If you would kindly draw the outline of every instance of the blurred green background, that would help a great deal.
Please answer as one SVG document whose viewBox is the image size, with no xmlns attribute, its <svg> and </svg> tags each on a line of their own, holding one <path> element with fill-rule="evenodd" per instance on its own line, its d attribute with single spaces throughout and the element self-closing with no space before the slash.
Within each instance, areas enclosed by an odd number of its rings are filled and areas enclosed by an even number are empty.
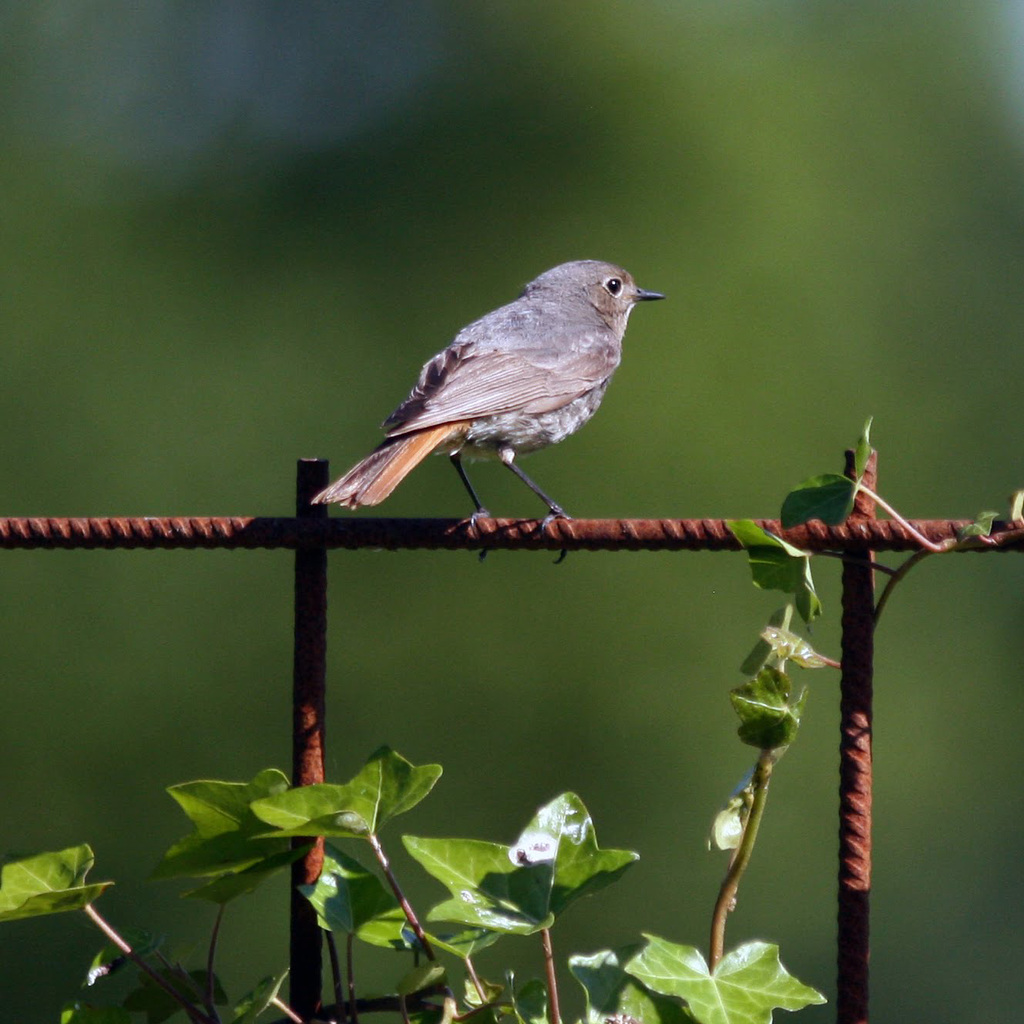
<svg viewBox="0 0 1024 1024">
<path fill-rule="evenodd" d="M 296 458 L 329 455 L 338 474 L 379 440 L 377 425 L 405 395 L 422 363 L 468 321 L 515 296 L 524 282 L 564 259 L 616 260 L 670 300 L 637 311 L 622 365 L 599 416 L 576 438 L 525 463 L 536 481 L 578 516 L 771 516 L 797 480 L 838 468 L 867 415 L 874 414 L 882 493 L 910 517 L 969 517 L 1023 484 L 1021 403 L 1024 240 L 1024 3 L 936 2 L 337 3 L 5 4 L 0 8 L 2 515 L 291 514 Z M 379 742 L 446 770 L 434 796 L 392 830 L 395 861 L 420 905 L 444 895 L 400 852 L 399 832 L 512 840 L 539 804 L 570 788 L 588 803 L 602 844 L 639 850 L 642 859 L 622 883 L 572 911 L 554 934 L 558 956 L 633 942 L 642 929 L 703 946 L 724 860 L 703 850 L 711 817 L 754 756 L 738 743 L 726 692 L 776 597 L 753 590 L 740 555 L 575 553 L 556 569 L 549 553 L 336 553 L 330 555 L 329 776 L 345 780 Z M 162 787 L 196 777 L 240 779 L 289 762 L 292 556 L 285 552 L 143 552 L 3 553 L 0 852 L 22 854 L 89 841 L 99 856 L 93 877 L 118 879 L 102 907 L 115 924 L 162 930 L 179 946 L 201 942 L 212 912 L 144 879 L 167 846 L 188 829 Z M 936 558 L 913 573 L 888 609 L 878 639 L 872 990 L 875 1022 L 1012 1020 L 1022 999 L 1019 751 L 1022 627 L 1020 556 Z M 802 735 L 777 772 L 758 850 L 727 939 L 770 938 L 794 974 L 834 996 L 837 686 L 834 673 L 804 674 L 812 690 Z M 60 915 L 0 929 L 0 991 L 6 1020 L 54 1022 L 100 942 L 84 918 Z M 222 931 L 222 971 L 232 993 L 286 964 L 285 879 L 232 908 Z M 469 504 L 449 466 L 431 459 L 374 515 L 461 517 Z M 500 515 L 538 515 L 540 503 L 499 467 L 481 466 L 474 480 Z M 826 614 L 812 641 L 838 654 L 838 563 L 816 568 Z M 483 970 L 512 959 L 522 979 L 541 972 L 539 948 L 507 939 Z M 361 967 L 368 990 L 392 979 L 371 953 Z M 805 1010 L 801 1021 L 833 1020 L 833 1005 Z M 562 999 L 577 1013 L 581 999 L 567 977 Z"/>
</svg>

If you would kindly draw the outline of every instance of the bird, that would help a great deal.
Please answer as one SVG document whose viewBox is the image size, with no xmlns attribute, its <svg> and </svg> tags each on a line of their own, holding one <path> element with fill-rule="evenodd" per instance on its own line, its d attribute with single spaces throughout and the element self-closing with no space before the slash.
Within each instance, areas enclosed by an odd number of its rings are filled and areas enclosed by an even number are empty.
<svg viewBox="0 0 1024 1024">
<path fill-rule="evenodd" d="M 312 499 L 313 503 L 337 503 L 349 509 L 376 505 L 385 500 L 413 468 L 431 453 L 447 454 L 475 507 L 471 521 L 490 516 L 469 479 L 462 459 L 498 459 L 548 506 L 544 522 L 571 516 L 525 474 L 515 458 L 562 441 L 589 420 L 599 406 L 621 358 L 621 343 L 632 308 L 639 302 L 663 299 L 663 294 L 642 289 L 622 266 L 595 260 L 579 260 L 556 265 L 527 284 L 517 299 L 479 318 L 459 331 L 450 344 L 426 363 L 409 395 L 384 422 L 385 439 L 366 457 Z"/>
</svg>

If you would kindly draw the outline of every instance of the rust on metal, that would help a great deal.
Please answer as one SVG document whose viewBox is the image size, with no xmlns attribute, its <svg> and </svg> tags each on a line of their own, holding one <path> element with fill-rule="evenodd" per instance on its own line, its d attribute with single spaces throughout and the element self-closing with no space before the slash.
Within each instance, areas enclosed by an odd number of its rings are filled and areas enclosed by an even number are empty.
<svg viewBox="0 0 1024 1024">
<path fill-rule="evenodd" d="M 840 711 L 839 862 L 837 925 L 837 1024 L 867 1024 L 869 984 L 869 919 L 871 880 L 872 730 L 874 611 L 874 551 L 866 543 L 856 552 L 857 558 L 844 563 L 842 577 L 842 663 Z M 875 502 L 860 490 L 848 524 L 854 529 L 875 522 Z M 877 454 L 871 455 L 864 474 L 864 483 L 875 491 Z M 854 453 L 847 451 L 846 474 L 855 478 Z"/>
<path fill-rule="evenodd" d="M 321 545 L 298 547 L 295 553 L 294 589 L 293 728 L 292 784 L 302 786 L 325 782 L 326 647 L 327 629 L 327 548 Z M 292 884 L 290 892 L 290 1004 L 304 1021 L 315 1018 L 322 1004 L 322 936 L 315 909 L 297 888 L 318 880 L 324 860 L 324 837 L 293 839 L 293 847 L 314 844 L 304 857 L 292 864 Z M 325 522 L 328 508 L 309 502 L 330 480 L 327 460 L 300 460 L 297 467 L 296 518 L 300 524 Z"/>
<path fill-rule="evenodd" d="M 16 517 L 0 518 L 0 549 L 163 549 L 344 548 L 418 549 L 631 550 L 740 550 L 724 519 L 554 519 L 542 532 L 540 520 L 502 519 L 459 520 L 451 519 L 328 518 L 320 517 L 115 517 L 81 518 Z M 754 519 L 757 524 L 808 552 L 913 551 L 921 546 L 911 533 L 895 521 L 855 518 L 835 528 L 816 521 L 785 531 L 777 520 Z M 1020 523 L 995 522 L 991 537 L 973 550 L 1024 550 L 1024 530 Z M 969 520 L 914 520 L 911 524 L 931 541 L 953 540 Z"/>
</svg>

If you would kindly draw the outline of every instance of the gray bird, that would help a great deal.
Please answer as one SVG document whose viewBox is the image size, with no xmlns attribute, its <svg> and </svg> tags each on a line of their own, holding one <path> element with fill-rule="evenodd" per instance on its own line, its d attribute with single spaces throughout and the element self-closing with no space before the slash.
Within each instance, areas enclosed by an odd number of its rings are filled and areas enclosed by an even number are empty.
<svg viewBox="0 0 1024 1024">
<path fill-rule="evenodd" d="M 375 505 L 387 498 L 404 477 L 430 453 L 448 454 L 474 504 L 473 520 L 491 513 L 481 504 L 461 462 L 465 458 L 498 458 L 547 504 L 550 518 L 569 516 L 516 465 L 515 457 L 560 442 L 585 424 L 598 408 L 621 357 L 621 343 L 633 305 L 665 296 L 638 288 L 630 274 L 614 264 L 589 260 L 564 263 L 547 271 L 528 284 L 517 299 L 464 327 L 449 346 L 426 363 L 410 395 L 384 422 L 387 438 L 369 455 L 312 500 L 318 503 L 337 502 L 348 508 Z"/>
</svg>

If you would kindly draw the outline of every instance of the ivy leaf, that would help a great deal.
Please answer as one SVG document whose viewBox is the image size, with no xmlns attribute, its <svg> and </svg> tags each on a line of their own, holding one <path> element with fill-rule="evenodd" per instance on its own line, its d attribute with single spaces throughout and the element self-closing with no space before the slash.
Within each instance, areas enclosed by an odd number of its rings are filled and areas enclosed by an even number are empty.
<svg viewBox="0 0 1024 1024">
<path fill-rule="evenodd" d="M 434 948 L 440 948 L 462 959 L 466 959 L 473 956 L 479 951 L 492 945 L 501 937 L 500 933 L 481 928 L 467 928 L 452 932 L 428 932 L 428 937 Z M 405 937 L 411 948 L 416 945 L 415 940 L 411 935 L 411 928 L 406 928 Z"/>
<path fill-rule="evenodd" d="M 64 1005 L 61 1010 L 60 1024 L 131 1024 L 131 1016 L 128 1011 L 120 1007 L 104 1007 L 94 1006 L 76 1000 Z"/>
<path fill-rule="evenodd" d="M 352 934 L 373 945 L 394 949 L 413 949 L 403 936 L 406 918 L 393 894 L 386 888 L 377 876 L 366 869 L 357 861 L 330 844 L 325 844 L 323 868 L 316 883 L 298 887 L 317 911 L 320 928 Z"/>
<path fill-rule="evenodd" d="M 747 552 L 754 585 L 761 589 L 774 589 L 793 594 L 797 608 L 804 620 L 808 623 L 821 614 L 822 606 L 816 594 L 810 568 L 810 556 L 805 552 L 768 532 L 751 520 L 735 520 L 728 523 L 729 529 Z"/>
<path fill-rule="evenodd" d="M 586 1010 L 584 1024 L 602 1024 L 611 1019 L 621 1021 L 627 1018 L 647 1024 L 686 1024 L 694 1019 L 678 1001 L 653 993 L 636 979 L 626 973 L 623 966 L 642 949 L 638 943 L 616 950 L 605 950 L 589 955 L 576 955 L 569 959 L 570 972 L 583 988 L 586 996 Z"/>
<path fill-rule="evenodd" d="M 94 853 L 87 844 L 54 852 L 49 852 L 5 864 L 0 871 L 0 921 L 21 919 L 80 909 L 92 903 L 114 883 L 106 882 L 84 885 L 86 875 L 94 863 Z"/>
<path fill-rule="evenodd" d="M 128 994 L 123 1001 L 124 1008 L 134 1013 L 145 1014 L 147 1024 L 160 1024 L 183 1010 L 181 1004 L 151 978 L 148 974 L 139 973 L 139 986 Z M 177 991 L 182 992 L 195 1006 L 199 1004 L 207 988 L 209 974 L 204 968 L 186 972 L 173 967 L 156 967 L 158 973 Z M 214 976 L 214 1002 L 222 1006 L 227 1002 L 227 998 L 218 980 Z"/>
<path fill-rule="evenodd" d="M 288 786 L 288 778 L 277 769 L 266 769 L 247 783 L 201 780 L 169 787 L 167 791 L 194 824 L 194 831 L 171 846 L 149 877 L 155 880 L 186 876 L 201 877 L 243 870 L 288 847 L 283 842 L 271 843 L 257 838 L 266 828 L 250 811 L 250 802 L 284 791 Z"/>
<path fill-rule="evenodd" d="M 345 785 L 321 784 L 294 788 L 278 795 L 252 803 L 252 812 L 263 821 L 279 830 L 274 836 L 298 836 L 317 835 L 364 838 L 379 831 L 392 818 L 409 810 L 427 796 L 442 773 L 441 765 L 415 766 L 388 747 L 382 746 L 372 754 L 360 772 Z"/>
<path fill-rule="evenodd" d="M 549 908 L 556 916 L 581 897 L 592 894 L 617 880 L 625 870 L 639 859 L 639 855 L 631 850 L 599 850 L 591 817 L 581 799 L 573 793 L 565 793 L 543 807 L 523 831 L 510 853 L 519 863 L 551 859 L 555 868 Z"/>
<path fill-rule="evenodd" d="M 855 448 L 854 469 L 856 479 L 859 483 L 865 471 L 869 459 L 873 451 L 870 442 L 870 431 L 874 417 L 869 417 L 865 423 L 862 434 Z"/>
<path fill-rule="evenodd" d="M 120 948 L 112 943 L 107 943 L 97 953 L 90 964 L 83 987 L 90 987 L 130 962 Z M 149 956 L 162 946 L 165 937 L 143 930 L 128 927 L 120 930 L 120 935 L 136 954 L 143 957 Z"/>
<path fill-rule="evenodd" d="M 308 852 L 312 844 L 306 844 L 294 849 L 286 849 L 270 855 L 238 872 L 223 874 L 205 885 L 182 894 L 186 897 L 204 899 L 214 903 L 223 905 L 235 898 L 252 892 L 270 877 L 302 857 Z"/>
<path fill-rule="evenodd" d="M 764 631 L 762 631 L 754 647 L 740 666 L 741 673 L 748 678 L 755 676 L 766 663 L 773 653 L 773 648 L 764 637 Z M 771 615 L 765 628 L 778 627 L 788 631 L 792 616 L 793 606 L 788 604 L 782 609 L 778 609 Z"/>
<path fill-rule="evenodd" d="M 703 1024 L 771 1024 L 773 1008 L 796 1011 L 808 1005 L 825 1003 L 824 996 L 792 977 L 779 962 L 777 946 L 763 942 L 750 942 L 725 955 L 712 973 L 701 953 L 694 947 L 673 944 L 654 936 L 645 935 L 648 945 L 625 965 L 625 970 L 654 991 L 684 1000 L 695 1019 Z"/>
<path fill-rule="evenodd" d="M 415 966 L 399 980 L 396 990 L 398 995 L 407 997 L 417 992 L 446 984 L 446 971 L 442 964 L 435 962 Z"/>
<path fill-rule="evenodd" d="M 266 977 L 250 992 L 245 995 L 234 1007 L 234 1015 L 231 1019 L 231 1024 L 252 1024 L 271 1004 L 276 997 L 289 971 L 285 970 L 278 975 Z"/>
<path fill-rule="evenodd" d="M 531 979 L 517 991 L 513 971 L 508 971 L 506 980 L 510 996 L 512 1013 L 519 1024 L 549 1024 L 548 1011 L 548 995 L 545 987 L 538 979 Z"/>
<path fill-rule="evenodd" d="M 708 848 L 722 850 L 736 849 L 742 839 L 752 800 L 752 788 L 753 768 L 750 768 L 740 783 L 734 790 L 725 806 L 716 814 L 708 841 Z"/>
<path fill-rule="evenodd" d="M 490 981 L 484 978 L 479 978 L 479 982 L 482 989 L 482 995 L 470 978 L 466 976 L 464 983 L 463 1003 L 470 1009 L 476 1009 L 484 1005 L 494 1003 L 504 990 L 504 984 Z"/>
<path fill-rule="evenodd" d="M 958 539 L 963 540 L 972 537 L 986 537 L 990 536 L 993 524 L 998 515 L 996 511 L 989 510 L 979 513 L 971 524 L 958 528 L 957 533 Z"/>
<path fill-rule="evenodd" d="M 781 662 L 792 661 L 801 667 L 807 669 L 827 667 L 829 663 L 827 659 L 814 650 L 804 638 L 780 626 L 768 625 L 762 630 L 761 637 L 770 647 L 773 655 Z"/>
<path fill-rule="evenodd" d="M 741 722 L 738 732 L 742 741 L 759 749 L 774 749 L 790 745 L 795 738 L 806 700 L 806 690 L 802 690 L 796 700 L 792 700 L 791 683 L 786 674 L 775 668 L 765 667 L 754 679 L 730 692 L 730 699 Z"/>
<path fill-rule="evenodd" d="M 788 529 L 805 523 L 812 519 L 819 519 L 827 525 L 835 526 L 843 523 L 852 512 L 857 488 L 856 483 L 848 478 L 838 474 L 823 474 L 804 481 L 788 494 L 783 503 L 781 513 L 782 526 Z"/>
<path fill-rule="evenodd" d="M 1010 503 L 1009 518 L 1011 522 L 1021 521 L 1024 517 L 1024 488 L 1014 492 L 1011 496 Z"/>
<path fill-rule="evenodd" d="M 552 924 L 554 919 L 547 906 L 554 872 L 550 863 L 519 865 L 510 859 L 508 846 L 475 840 L 439 839 L 404 836 L 403 841 L 408 852 L 423 868 L 446 886 L 454 898 L 435 907 L 428 916 L 430 920 L 446 920 L 508 934 L 531 934 Z"/>
<path fill-rule="evenodd" d="M 551 926 L 557 915 L 582 896 L 589 895 L 616 880 L 639 856 L 631 851 L 599 850 L 590 816 L 579 797 L 567 792 L 540 809 L 512 847 L 475 840 L 402 837 L 408 852 L 432 875 L 442 881 L 454 898 L 434 908 L 429 919 L 452 921 L 500 932 L 528 934 Z"/>
</svg>

